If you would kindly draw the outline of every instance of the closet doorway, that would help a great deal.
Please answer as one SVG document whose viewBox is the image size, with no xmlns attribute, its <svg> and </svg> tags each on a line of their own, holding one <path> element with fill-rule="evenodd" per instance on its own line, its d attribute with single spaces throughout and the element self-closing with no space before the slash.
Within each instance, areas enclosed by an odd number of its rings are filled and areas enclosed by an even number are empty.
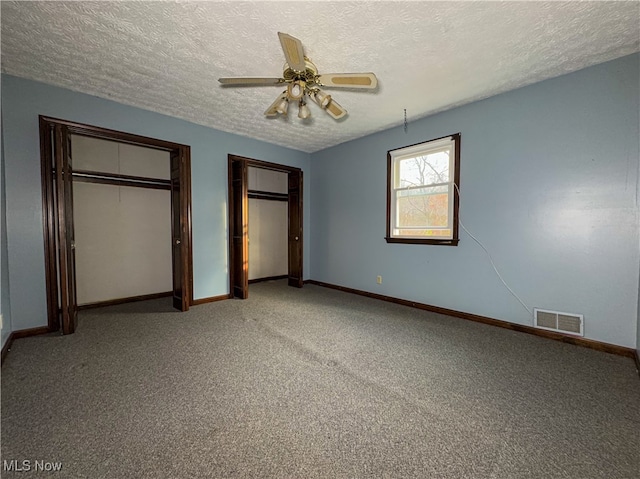
<svg viewBox="0 0 640 479">
<path fill-rule="evenodd" d="M 170 269 L 173 305 L 177 310 L 186 311 L 192 302 L 191 201 L 190 168 L 190 150 L 188 146 L 77 123 L 40 116 L 40 129 L 47 302 L 49 331 L 61 330 L 63 334 L 73 333 L 77 326 L 78 299 L 76 283 L 76 252 L 74 218 L 74 182 L 78 185 L 78 197 L 87 197 L 86 187 L 80 185 L 108 186 L 122 186 L 131 191 L 167 190 L 165 204 L 170 210 L 170 225 L 165 225 L 171 243 L 165 249 L 165 253 L 171 255 L 170 264 L 166 264 L 165 269 Z M 138 162 L 129 162 L 127 172 L 116 171 L 107 165 L 108 159 L 81 160 L 76 168 L 73 163 L 73 145 L 92 140 L 104 140 L 98 143 L 107 147 L 116 143 L 120 146 L 135 150 L 140 148 L 158 150 L 167 154 L 149 155 Z M 125 250 L 129 245 L 127 234 L 123 227 L 120 247 L 111 245 L 110 255 Z M 153 172 L 163 168 L 153 164 L 153 158 L 164 158 L 167 171 L 161 175 Z M 125 212 L 125 216 L 129 218 L 134 212 Z M 141 299 L 146 295 L 140 295 L 130 299 Z M 82 217 L 88 217 L 85 210 Z"/>
<path fill-rule="evenodd" d="M 268 258 L 252 259 L 253 267 L 261 270 L 251 276 L 264 276 L 259 279 L 268 279 L 282 277 L 276 272 L 283 268 L 289 285 L 301 288 L 303 284 L 302 265 L 303 261 L 302 246 L 303 235 L 302 220 L 302 173 L 300 169 L 237 156 L 228 155 L 229 193 L 229 246 L 230 286 L 231 296 L 243 299 L 247 298 L 250 274 L 250 249 L 249 236 L 251 215 L 256 222 L 256 214 L 260 214 L 260 210 L 255 210 L 250 214 L 250 200 L 254 203 L 252 207 L 261 209 L 264 215 L 273 218 L 273 224 L 260 225 L 265 243 L 277 249 L 263 253 L 274 255 Z M 285 250 L 280 251 L 279 245 L 274 244 L 279 237 L 283 238 Z M 277 232 L 277 223 L 284 223 L 285 232 Z M 254 243 L 251 247 L 255 255 L 259 248 Z M 251 233 L 255 240 L 260 235 Z M 281 218 L 286 209 L 286 219 Z M 286 264 L 281 264 L 281 255 Z M 283 208 L 278 206 L 284 203 Z"/>
</svg>

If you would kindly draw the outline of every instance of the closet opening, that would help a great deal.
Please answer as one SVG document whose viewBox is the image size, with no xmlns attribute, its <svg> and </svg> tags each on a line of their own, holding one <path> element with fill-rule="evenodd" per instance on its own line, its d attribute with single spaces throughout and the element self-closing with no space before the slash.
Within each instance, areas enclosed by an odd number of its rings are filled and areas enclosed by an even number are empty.
<svg viewBox="0 0 640 479">
<path fill-rule="evenodd" d="M 92 126 L 40 116 L 40 123 L 46 281 L 49 330 L 70 334 L 76 330 L 78 309 L 172 295 L 173 308 L 186 312 L 192 302 L 190 150 L 188 146 Z"/>
<path fill-rule="evenodd" d="M 230 289 L 232 297 L 247 298 L 249 283 L 278 279 L 287 279 L 290 286 L 302 287 L 302 237 L 302 173 L 300 169 L 237 156 L 229 154 L 229 237 Z"/>
</svg>

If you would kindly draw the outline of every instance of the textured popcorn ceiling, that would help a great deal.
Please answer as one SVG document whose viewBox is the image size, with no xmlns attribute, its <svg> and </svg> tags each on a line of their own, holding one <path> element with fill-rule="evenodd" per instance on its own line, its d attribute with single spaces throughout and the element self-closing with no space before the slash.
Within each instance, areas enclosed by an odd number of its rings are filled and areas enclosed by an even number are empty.
<svg viewBox="0 0 640 479">
<path fill-rule="evenodd" d="M 2 71 L 151 110 L 222 130 L 309 152 L 315 151 L 403 123 L 403 111 L 406 107 L 409 120 L 639 51 L 640 6 L 638 2 L 182 2 L 2 2 L 1 7 L 2 37 Z M 286 32 L 302 40 L 307 56 L 318 66 L 320 73 L 374 71 L 380 80 L 377 92 L 332 90 L 332 96 L 350 112 L 344 120 L 336 122 L 311 103 L 312 121 L 301 123 L 292 107 L 288 118 L 266 119 L 262 113 L 282 91 L 282 87 L 221 88 L 216 80 L 223 76 L 281 76 L 284 60 L 276 32 Z"/>
</svg>

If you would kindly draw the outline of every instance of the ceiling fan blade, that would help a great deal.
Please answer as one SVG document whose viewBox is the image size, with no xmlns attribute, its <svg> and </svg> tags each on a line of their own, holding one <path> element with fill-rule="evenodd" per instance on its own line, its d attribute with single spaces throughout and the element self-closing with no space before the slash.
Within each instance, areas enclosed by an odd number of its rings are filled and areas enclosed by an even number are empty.
<svg viewBox="0 0 640 479">
<path fill-rule="evenodd" d="M 219 78 L 218 80 L 222 85 L 227 86 L 260 86 L 277 85 L 285 82 L 285 80 L 281 78 L 261 78 L 239 77 L 234 78 Z"/>
<path fill-rule="evenodd" d="M 319 75 L 316 80 L 322 85 L 326 87 L 346 88 L 365 89 L 375 89 L 377 86 L 377 79 L 374 73 L 369 72 L 367 73 L 352 73 L 336 74 L 332 73 Z"/>
<path fill-rule="evenodd" d="M 304 57 L 303 45 L 302 45 L 301 41 L 296 38 L 284 33 L 278 32 L 278 34 L 287 63 L 292 70 L 299 72 L 304 72 L 306 68 Z"/>
<path fill-rule="evenodd" d="M 347 115 L 347 111 L 340 105 L 332 99 L 325 109 L 326 112 L 336 120 L 337 120 Z"/>
<path fill-rule="evenodd" d="M 287 98 L 287 91 L 283 91 L 278 97 L 270 106 L 264 113 L 267 117 L 274 117 L 278 115 L 277 107 L 282 101 L 282 100 Z"/>
</svg>

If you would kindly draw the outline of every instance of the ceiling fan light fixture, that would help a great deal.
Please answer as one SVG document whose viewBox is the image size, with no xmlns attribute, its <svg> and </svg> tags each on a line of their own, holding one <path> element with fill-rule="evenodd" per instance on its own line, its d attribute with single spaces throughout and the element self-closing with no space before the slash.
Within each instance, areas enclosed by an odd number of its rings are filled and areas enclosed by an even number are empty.
<svg viewBox="0 0 640 479">
<path fill-rule="evenodd" d="M 303 81 L 299 80 L 289 84 L 288 89 L 288 93 L 289 97 L 293 100 L 300 100 L 303 96 L 305 91 L 305 87 L 306 83 Z"/>
<path fill-rule="evenodd" d="M 310 117 L 311 113 L 308 107 L 305 102 L 301 99 L 299 103 L 299 106 L 298 117 L 302 119 L 306 119 Z"/>
<path fill-rule="evenodd" d="M 287 98 L 283 98 L 278 105 L 277 104 L 276 110 L 279 114 L 286 115 L 288 110 L 288 100 Z"/>
<path fill-rule="evenodd" d="M 314 100 L 321 108 L 326 109 L 329 104 L 331 101 L 331 96 L 328 94 L 320 90 L 315 90 L 312 97 Z"/>
</svg>

